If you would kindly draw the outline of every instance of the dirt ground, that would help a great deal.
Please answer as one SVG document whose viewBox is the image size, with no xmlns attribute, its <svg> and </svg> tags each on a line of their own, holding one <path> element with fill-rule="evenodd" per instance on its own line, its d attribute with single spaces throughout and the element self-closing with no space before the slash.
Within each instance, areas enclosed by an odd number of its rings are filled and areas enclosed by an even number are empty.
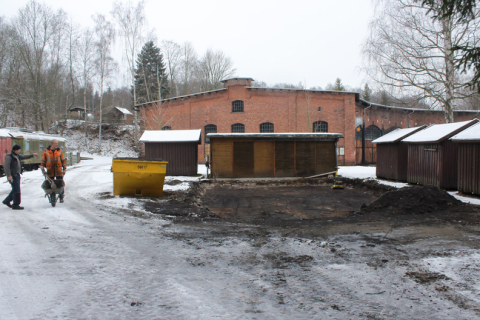
<svg viewBox="0 0 480 320">
<path fill-rule="evenodd" d="M 415 231 L 408 234 L 408 240 L 434 234 L 462 238 L 462 233 L 476 230 L 480 225 L 480 207 L 463 203 L 447 193 L 435 187 L 425 186 L 415 186 L 399 189 L 366 180 L 345 179 L 345 189 L 332 189 L 332 179 L 325 178 L 316 180 L 252 181 L 231 180 L 227 181 L 205 181 L 194 183 L 187 193 L 166 193 L 160 204 L 156 201 L 146 201 L 145 208 L 150 212 L 175 218 L 176 223 L 203 226 L 216 226 L 214 232 L 230 234 L 241 229 L 237 228 L 227 231 L 233 225 L 260 229 L 267 233 L 276 232 L 285 235 L 311 238 L 343 234 L 385 232 L 385 241 L 394 230 L 415 226 Z M 452 228 L 461 232 L 452 232 Z"/>
</svg>

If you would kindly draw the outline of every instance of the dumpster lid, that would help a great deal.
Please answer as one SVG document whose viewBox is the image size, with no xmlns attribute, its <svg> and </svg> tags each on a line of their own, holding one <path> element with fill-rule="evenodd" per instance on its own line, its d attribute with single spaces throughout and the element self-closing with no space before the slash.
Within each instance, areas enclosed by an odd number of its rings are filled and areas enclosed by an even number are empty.
<svg viewBox="0 0 480 320">
<path fill-rule="evenodd" d="M 158 158 L 143 158 L 125 157 L 116 157 L 112 159 L 114 160 L 118 160 L 135 161 L 154 161 L 165 162 L 165 160 Z"/>
</svg>

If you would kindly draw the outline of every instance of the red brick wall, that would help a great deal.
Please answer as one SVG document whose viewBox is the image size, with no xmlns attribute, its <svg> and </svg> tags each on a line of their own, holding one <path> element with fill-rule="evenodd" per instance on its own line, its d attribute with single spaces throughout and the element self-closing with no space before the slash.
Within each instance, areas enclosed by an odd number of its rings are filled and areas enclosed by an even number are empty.
<svg viewBox="0 0 480 320">
<path fill-rule="evenodd" d="M 173 130 L 202 129 L 202 144 L 198 146 L 199 163 L 205 163 L 204 126 L 208 124 L 216 124 L 218 133 L 231 133 L 231 124 L 238 123 L 244 124 L 246 133 L 260 133 L 260 124 L 264 122 L 272 122 L 276 133 L 289 132 L 312 132 L 313 123 L 317 121 L 328 121 L 328 132 L 341 134 L 345 137 L 340 139 L 337 145 L 345 148 L 345 157 L 339 156 L 339 165 L 352 165 L 356 164 L 355 133 L 355 117 L 362 117 L 365 106 L 358 99 L 358 95 L 354 93 L 340 92 L 330 92 L 258 88 L 254 89 L 246 87 L 250 82 L 236 79 L 225 82 L 226 89 L 170 99 L 162 103 L 161 110 L 153 105 L 147 104 L 140 106 L 140 118 L 144 120 L 144 129 L 157 130 L 166 125 L 170 126 Z M 412 114 L 410 110 L 374 106 L 365 110 L 366 127 L 373 124 L 385 131 L 394 126 L 404 128 L 408 127 L 407 118 L 410 123 L 410 127 L 419 126 L 423 124 L 444 123 L 443 113 L 436 111 L 416 111 Z M 456 112 L 455 121 L 463 121 L 472 119 L 480 115 L 474 113 Z M 242 100 L 244 104 L 244 113 L 232 113 L 232 103 L 236 100 Z M 320 106 L 322 111 L 317 111 Z"/>
</svg>

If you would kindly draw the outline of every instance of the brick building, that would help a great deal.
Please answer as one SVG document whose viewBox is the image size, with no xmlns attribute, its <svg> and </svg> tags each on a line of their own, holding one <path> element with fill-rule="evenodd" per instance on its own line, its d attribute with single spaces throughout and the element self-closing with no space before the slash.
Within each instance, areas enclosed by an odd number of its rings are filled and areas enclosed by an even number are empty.
<svg viewBox="0 0 480 320">
<path fill-rule="evenodd" d="M 361 99 L 359 93 L 294 89 L 263 88 L 251 87 L 252 78 L 234 78 L 223 81 L 225 88 L 162 100 L 138 105 L 142 125 L 146 130 L 170 129 L 179 130 L 202 129 L 202 142 L 198 149 L 199 162 L 203 163 L 209 151 L 209 143 L 205 137 L 205 133 L 248 133 L 271 132 L 280 133 L 303 132 L 321 132 L 340 133 L 344 137 L 337 142 L 338 165 L 354 165 L 362 162 L 375 163 L 375 147 L 371 144 L 372 140 L 393 129 L 435 123 L 444 123 L 443 112 L 418 109 L 397 108 L 372 104 Z M 479 112 L 475 111 L 455 112 L 455 121 L 470 120 L 478 116 Z M 361 132 L 365 121 L 365 133 Z"/>
</svg>

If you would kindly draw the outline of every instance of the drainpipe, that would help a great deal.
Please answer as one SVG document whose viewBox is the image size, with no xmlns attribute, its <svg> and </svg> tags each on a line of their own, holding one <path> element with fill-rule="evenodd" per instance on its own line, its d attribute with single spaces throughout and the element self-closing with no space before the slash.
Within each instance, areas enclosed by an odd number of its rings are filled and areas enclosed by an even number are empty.
<svg viewBox="0 0 480 320">
<path fill-rule="evenodd" d="M 362 136 L 362 158 L 361 163 L 362 165 L 366 165 L 365 156 L 365 110 L 371 108 L 372 106 L 370 102 L 369 105 L 369 106 L 363 109 L 363 113 Z"/>
<path fill-rule="evenodd" d="M 415 111 L 414 109 L 412 112 L 407 114 L 407 128 L 410 128 L 409 115 L 414 113 Z"/>
</svg>

